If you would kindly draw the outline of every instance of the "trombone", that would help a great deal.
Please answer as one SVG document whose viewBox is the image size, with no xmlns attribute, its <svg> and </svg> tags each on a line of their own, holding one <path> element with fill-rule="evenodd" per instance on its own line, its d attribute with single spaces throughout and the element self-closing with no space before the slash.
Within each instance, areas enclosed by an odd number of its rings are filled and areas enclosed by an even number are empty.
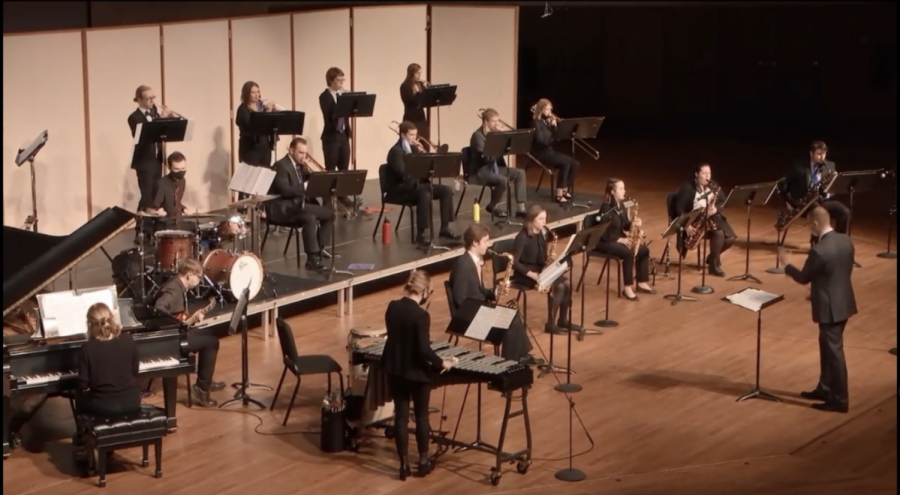
<svg viewBox="0 0 900 495">
<path fill-rule="evenodd" d="M 526 153 L 527 157 L 534 162 L 539 166 L 547 173 L 552 176 L 553 175 L 553 171 L 538 160 L 530 153 Z M 499 123 L 509 131 L 513 131 L 517 129 L 511 126 L 503 120 L 499 120 Z M 486 109 L 482 108 L 477 111 L 477 116 L 483 123 L 483 114 Z"/>
<path fill-rule="evenodd" d="M 307 153 L 303 164 L 309 168 L 314 172 L 325 172 L 326 170 L 320 163 L 315 160 L 311 154 Z M 349 219 L 355 216 L 355 212 L 351 212 L 345 205 L 339 202 L 336 202 L 338 208 L 342 211 L 345 218 Z"/>
<path fill-rule="evenodd" d="M 573 146 L 576 145 L 595 160 L 599 160 L 599 152 L 582 138 L 573 137 Z M 548 119 L 554 121 L 553 126 L 555 126 L 564 119 L 556 115 L 552 113 Z M 536 109 L 536 106 L 532 106 L 530 110 L 533 114 Z"/>
<path fill-rule="evenodd" d="M 422 148 L 423 153 L 427 149 L 431 153 L 438 153 L 440 149 L 422 135 L 417 136 L 417 140 Z M 399 136 L 400 134 L 399 129 L 400 125 L 397 121 L 393 121 L 389 124 L 389 128 Z"/>
</svg>

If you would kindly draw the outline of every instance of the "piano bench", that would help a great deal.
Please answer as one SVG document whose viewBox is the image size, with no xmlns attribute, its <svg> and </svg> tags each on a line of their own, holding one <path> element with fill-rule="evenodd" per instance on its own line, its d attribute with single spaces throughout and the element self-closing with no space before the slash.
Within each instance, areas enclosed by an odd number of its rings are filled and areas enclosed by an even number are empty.
<svg viewBox="0 0 900 495">
<path fill-rule="evenodd" d="M 106 472 L 107 454 L 116 450 L 138 446 L 143 447 L 142 468 L 149 465 L 148 452 L 150 444 L 154 445 L 156 465 L 155 477 L 159 479 L 162 475 L 161 463 L 162 439 L 168 432 L 168 418 L 164 409 L 142 404 L 139 413 L 111 418 L 80 414 L 76 417 L 76 425 L 87 452 L 88 476 L 99 475 L 98 486 L 106 487 Z"/>
</svg>

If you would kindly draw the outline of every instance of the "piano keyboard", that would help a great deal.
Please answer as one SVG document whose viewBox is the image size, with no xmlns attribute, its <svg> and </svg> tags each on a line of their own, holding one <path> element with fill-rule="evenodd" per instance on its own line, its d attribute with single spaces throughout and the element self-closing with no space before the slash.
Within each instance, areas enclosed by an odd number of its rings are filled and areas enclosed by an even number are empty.
<svg viewBox="0 0 900 495">
<path fill-rule="evenodd" d="M 77 378 L 78 372 L 74 370 L 69 370 L 64 372 L 33 375 L 22 377 L 21 380 L 26 385 L 37 385 Z M 177 358 L 160 358 L 156 359 L 152 359 L 140 362 L 139 367 L 140 372 L 144 372 L 154 370 L 178 366 L 180 363 Z"/>
</svg>

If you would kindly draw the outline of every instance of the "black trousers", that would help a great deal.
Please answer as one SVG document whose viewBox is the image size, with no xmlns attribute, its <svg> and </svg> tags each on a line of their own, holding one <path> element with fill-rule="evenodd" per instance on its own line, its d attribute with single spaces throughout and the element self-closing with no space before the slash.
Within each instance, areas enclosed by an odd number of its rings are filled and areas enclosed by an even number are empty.
<svg viewBox="0 0 900 495">
<path fill-rule="evenodd" d="M 531 342 L 527 334 L 525 326 L 519 318 L 515 318 L 506 333 L 502 342 L 501 351 L 501 356 L 507 360 L 518 361 L 526 356 L 532 351 L 533 347 Z"/>
<path fill-rule="evenodd" d="M 141 211 L 151 207 L 151 203 L 154 199 L 154 195 L 157 184 L 161 178 L 161 169 L 158 167 L 152 167 L 135 169 L 140 193 L 140 197 L 138 209 Z"/>
<path fill-rule="evenodd" d="M 641 245 L 635 258 L 633 249 L 629 248 L 623 244 L 616 242 L 608 242 L 600 241 L 595 248 L 596 252 L 616 256 L 622 259 L 623 283 L 626 287 L 634 284 L 635 280 L 635 270 L 637 277 L 637 283 L 644 283 L 649 282 L 650 251 L 646 245 Z M 608 272 L 606 276 L 612 276 Z"/>
<path fill-rule="evenodd" d="M 849 406 L 848 376 L 843 345 L 843 335 L 847 320 L 836 323 L 819 323 L 820 379 L 816 390 L 824 392 L 829 397 L 829 401 Z"/>
<path fill-rule="evenodd" d="M 14 399 L 10 399 L 9 433 L 15 435 L 24 425 L 28 423 L 46 402 L 48 395 L 44 394 L 37 394 Z"/>
<path fill-rule="evenodd" d="M 735 232 L 728 222 L 726 218 L 718 213 L 710 218 L 715 225 L 717 229 L 707 233 L 709 241 L 709 250 L 707 264 L 711 261 L 720 264 L 720 256 L 734 245 L 736 238 Z"/>
<path fill-rule="evenodd" d="M 304 251 L 309 255 L 314 255 L 318 256 L 326 246 L 330 246 L 332 233 L 336 216 L 334 211 L 330 208 L 314 204 L 306 204 L 303 208 L 298 211 L 296 218 L 302 228 L 301 234 L 303 239 L 304 247 Z"/>
<path fill-rule="evenodd" d="M 548 325 L 553 323 L 554 319 L 559 323 L 568 323 L 569 314 L 569 310 L 572 298 L 572 289 L 571 284 L 566 276 L 560 276 L 553 285 L 548 295 L 549 315 Z M 520 274 L 516 273 L 511 280 L 513 284 L 520 287 L 530 289 L 534 289 L 537 285 L 535 281 Z"/>
<path fill-rule="evenodd" d="M 411 381 L 392 375 L 388 375 L 388 384 L 394 401 L 395 413 L 394 427 L 395 431 L 395 442 L 398 454 L 401 458 L 405 458 L 408 454 L 409 433 L 408 428 L 410 401 L 413 403 L 416 425 L 415 431 L 416 441 L 419 453 L 427 453 L 430 438 L 429 407 L 431 388 L 429 383 Z"/>
<path fill-rule="evenodd" d="M 388 191 L 388 198 L 393 202 L 401 204 L 414 204 L 416 208 L 417 231 L 419 235 L 429 228 L 429 221 L 431 217 L 432 199 L 438 200 L 440 211 L 440 230 L 449 229 L 449 225 L 453 220 L 453 190 L 449 186 L 433 183 L 433 197 L 430 186 L 426 183 L 419 183 L 415 189 L 402 188 L 398 190 Z"/>
<path fill-rule="evenodd" d="M 507 190 L 507 183 L 512 180 L 513 183 L 512 191 L 516 202 L 523 205 L 526 201 L 526 176 L 524 170 L 506 167 L 500 167 L 498 173 L 494 173 L 490 164 L 479 168 L 476 173 L 476 177 L 479 183 L 490 188 L 491 192 L 491 197 L 489 206 L 494 207 L 504 200 Z"/>
<path fill-rule="evenodd" d="M 580 166 L 579 162 L 570 156 L 552 151 L 543 151 L 534 155 L 541 163 L 557 172 L 556 188 L 568 188 L 574 185 L 575 178 L 577 171 Z"/>
<path fill-rule="evenodd" d="M 197 354 L 197 377 L 195 383 L 202 390 L 208 392 L 214 374 L 219 346 L 219 338 L 208 328 L 201 328 L 199 329 L 191 329 L 188 333 L 188 351 Z"/>
<path fill-rule="evenodd" d="M 324 167 L 329 171 L 333 171 L 338 170 L 343 171 L 348 170 L 351 157 L 351 151 L 349 139 L 346 134 L 336 134 L 327 136 L 322 138 L 324 159 Z"/>
</svg>

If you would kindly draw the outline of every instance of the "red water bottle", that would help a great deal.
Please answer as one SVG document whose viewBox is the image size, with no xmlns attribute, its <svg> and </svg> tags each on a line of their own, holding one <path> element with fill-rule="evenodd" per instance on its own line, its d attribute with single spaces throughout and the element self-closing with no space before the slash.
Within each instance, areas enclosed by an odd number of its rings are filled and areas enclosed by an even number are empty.
<svg viewBox="0 0 900 495">
<path fill-rule="evenodd" d="M 391 236 L 391 225 L 389 219 L 385 218 L 382 225 L 382 244 L 390 244 Z"/>
</svg>

